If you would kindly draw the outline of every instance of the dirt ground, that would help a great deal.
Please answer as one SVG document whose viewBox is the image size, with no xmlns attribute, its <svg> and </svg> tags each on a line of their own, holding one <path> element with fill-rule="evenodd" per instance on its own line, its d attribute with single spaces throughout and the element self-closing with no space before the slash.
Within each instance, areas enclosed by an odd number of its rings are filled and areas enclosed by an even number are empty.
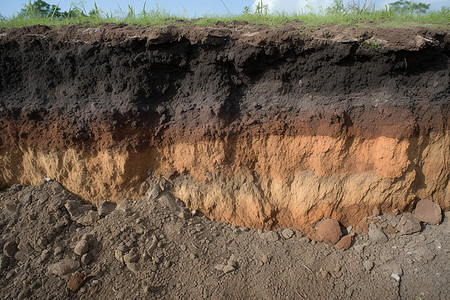
<svg viewBox="0 0 450 300">
<path fill-rule="evenodd" d="M 198 213 L 185 210 L 184 206 L 167 192 L 149 189 L 147 198 L 130 203 L 104 203 L 97 207 L 91 206 L 66 190 L 58 182 L 44 179 L 40 185 L 25 187 L 18 184 L 0 192 L 0 218 L 1 246 L 0 299 L 417 299 L 450 299 L 448 284 L 450 280 L 450 214 L 446 212 L 440 225 L 422 225 L 422 231 L 410 235 L 397 233 L 381 239 L 362 233 L 355 236 L 349 250 L 340 250 L 331 245 L 312 241 L 296 230 L 256 231 L 210 220 Z M 402 215 L 373 216 L 374 226 L 400 219 Z"/>
</svg>

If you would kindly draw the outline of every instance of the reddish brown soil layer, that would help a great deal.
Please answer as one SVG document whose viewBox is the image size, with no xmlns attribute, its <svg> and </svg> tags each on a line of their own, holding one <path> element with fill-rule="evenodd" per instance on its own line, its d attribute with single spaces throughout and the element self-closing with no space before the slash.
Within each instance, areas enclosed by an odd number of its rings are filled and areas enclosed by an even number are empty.
<svg viewBox="0 0 450 300">
<path fill-rule="evenodd" d="M 110 25 L 97 28 L 65 27 L 57 30 L 41 26 L 0 31 L 0 188 L 17 183 L 36 183 L 43 177 L 56 178 L 72 191 L 93 203 L 108 197 L 115 200 L 140 196 L 145 192 L 147 175 L 163 176 L 171 181 L 173 192 L 191 207 L 199 209 L 214 218 L 252 227 L 294 226 L 303 229 L 324 217 L 333 217 L 346 224 L 352 224 L 371 212 L 374 206 L 386 211 L 396 208 L 407 211 L 420 198 L 428 197 L 446 209 L 450 208 L 450 80 L 449 72 L 450 40 L 448 31 L 416 28 L 367 29 L 342 27 L 323 28 L 315 31 L 291 26 L 274 29 L 235 23 L 208 27 L 139 28 Z"/>
</svg>

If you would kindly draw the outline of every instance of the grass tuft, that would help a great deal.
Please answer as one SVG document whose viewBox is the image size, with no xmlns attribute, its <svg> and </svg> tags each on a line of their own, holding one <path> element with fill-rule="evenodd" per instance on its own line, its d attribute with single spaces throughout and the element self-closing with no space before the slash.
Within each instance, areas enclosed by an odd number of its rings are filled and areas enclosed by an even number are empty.
<svg viewBox="0 0 450 300">
<path fill-rule="evenodd" d="M 67 25 L 97 26 L 107 23 L 123 23 L 131 25 L 151 26 L 158 27 L 173 25 L 212 25 L 218 22 L 245 21 L 252 24 L 264 24 L 273 27 L 296 21 L 306 26 L 313 26 L 333 24 L 344 25 L 369 26 L 375 25 L 387 27 L 402 26 L 418 26 L 450 28 L 450 7 L 443 7 L 439 10 L 431 11 L 424 13 L 418 13 L 413 11 L 397 10 L 387 6 L 383 9 L 376 10 L 372 2 L 354 2 L 346 6 L 343 4 L 343 0 L 335 0 L 333 5 L 317 13 L 307 12 L 302 12 L 290 14 L 282 13 L 271 13 L 263 1 L 259 2 L 254 11 L 248 7 L 244 7 L 243 12 L 237 15 L 232 15 L 227 8 L 227 14 L 222 16 L 216 15 L 208 15 L 201 18 L 185 18 L 174 15 L 156 5 L 154 9 L 148 9 L 145 1 L 142 11 L 138 12 L 130 4 L 125 11 L 120 8 L 115 12 L 105 12 L 94 3 L 94 8 L 88 12 L 85 8 L 84 3 L 72 4 L 67 12 L 60 12 L 59 5 L 50 5 L 40 0 L 33 2 L 29 1 L 20 12 L 9 18 L 0 16 L 0 28 L 15 28 L 36 25 L 60 26 Z M 47 5 L 47 14 L 35 7 L 38 1 Z"/>
</svg>

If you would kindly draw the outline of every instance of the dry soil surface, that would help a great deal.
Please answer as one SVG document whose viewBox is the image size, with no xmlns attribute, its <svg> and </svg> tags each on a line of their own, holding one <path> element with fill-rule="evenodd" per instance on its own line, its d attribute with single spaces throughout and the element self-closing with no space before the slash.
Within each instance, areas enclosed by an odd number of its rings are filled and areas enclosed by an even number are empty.
<svg viewBox="0 0 450 300">
<path fill-rule="evenodd" d="M 450 277 L 449 255 L 450 251 L 450 214 L 446 212 L 440 225 L 422 225 L 422 231 L 409 235 L 392 234 L 379 235 L 382 224 L 400 222 L 402 215 L 373 216 L 371 230 L 379 233 L 369 236 L 363 233 L 355 236 L 349 250 L 339 250 L 328 244 L 311 241 L 296 230 L 256 231 L 210 220 L 196 212 L 187 212 L 182 203 L 165 191 L 150 189 L 147 198 L 130 203 L 103 203 L 98 207 L 91 206 L 66 190 L 56 181 L 44 180 L 41 184 L 27 187 L 16 185 L 0 193 L 0 224 L 1 240 L 0 299 L 344 299 L 450 299 L 448 284 Z"/>
</svg>

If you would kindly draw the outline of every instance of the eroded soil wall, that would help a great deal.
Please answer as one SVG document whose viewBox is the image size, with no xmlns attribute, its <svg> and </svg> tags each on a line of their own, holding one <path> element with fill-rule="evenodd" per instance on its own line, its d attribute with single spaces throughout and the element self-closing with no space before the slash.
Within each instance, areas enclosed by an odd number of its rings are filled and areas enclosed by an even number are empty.
<svg viewBox="0 0 450 300">
<path fill-rule="evenodd" d="M 45 27 L 4 30 L 0 33 L 0 187 L 7 187 L 16 183 L 34 184 L 46 177 L 55 178 L 71 191 L 94 203 L 107 199 L 116 201 L 143 196 L 148 188 L 148 177 L 168 179 L 173 193 L 191 208 L 200 210 L 212 218 L 254 228 L 295 227 L 304 230 L 322 218 L 336 218 L 346 225 L 354 224 L 377 207 L 385 212 L 411 209 L 418 199 L 429 198 L 445 209 L 450 209 L 450 98 L 449 33 L 442 30 L 416 29 L 379 29 L 325 28 L 314 31 L 292 27 L 273 29 L 234 23 L 209 27 L 171 27 L 160 29 L 146 29 L 110 25 L 97 28 L 64 27 L 57 30 Z"/>
</svg>

